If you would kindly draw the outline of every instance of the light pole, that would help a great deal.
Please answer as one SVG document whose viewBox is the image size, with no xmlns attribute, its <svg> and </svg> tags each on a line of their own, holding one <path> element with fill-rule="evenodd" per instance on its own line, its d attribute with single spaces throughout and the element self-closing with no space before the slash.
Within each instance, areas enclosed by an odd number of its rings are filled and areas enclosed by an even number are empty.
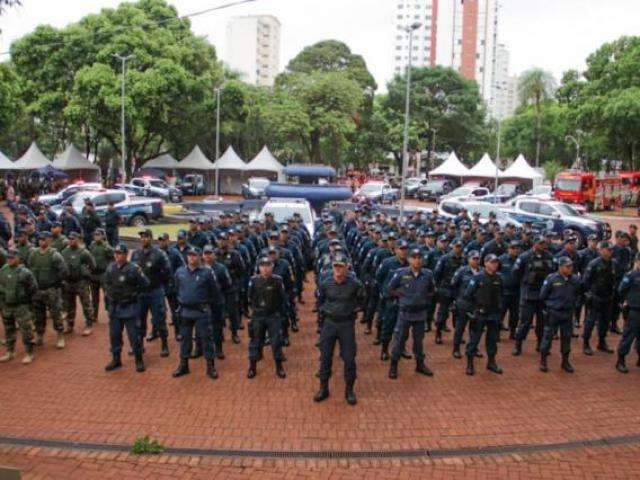
<svg viewBox="0 0 640 480">
<path fill-rule="evenodd" d="M 404 131 L 401 183 L 400 216 L 400 221 L 403 221 L 405 198 L 406 177 L 408 166 L 408 143 L 410 111 L 410 98 L 411 76 L 412 67 L 413 45 L 413 32 L 422 26 L 420 22 L 416 22 L 404 29 L 409 36 L 409 54 L 406 79 L 406 87 L 405 120 Z"/>
<path fill-rule="evenodd" d="M 576 157 L 575 168 L 580 168 L 580 144 L 578 140 L 572 135 L 568 135 L 565 137 L 565 141 L 570 140 L 574 142 L 576 146 Z"/>
<path fill-rule="evenodd" d="M 497 127 L 497 138 L 496 157 L 495 166 L 496 164 L 495 173 L 495 177 L 494 194 L 498 193 L 497 192 L 499 180 L 500 151 L 501 149 L 501 120 L 502 122 L 501 112 L 497 111 L 496 113 Z M 493 85 L 496 90 L 504 90 L 501 86 L 497 85 Z M 494 103 L 496 100 L 494 97 Z"/>
<path fill-rule="evenodd" d="M 216 118 L 216 164 L 220 156 L 220 107 L 221 87 L 215 88 L 217 105 Z M 218 198 L 219 192 L 219 169 L 216 165 L 215 171 L 215 175 L 214 196 Z"/>
<path fill-rule="evenodd" d="M 121 94 L 121 148 L 122 168 L 126 173 L 126 131 L 125 108 L 125 82 L 126 62 L 134 58 L 133 54 L 127 56 L 123 56 L 119 54 L 112 54 L 113 57 L 121 61 L 122 65 Z M 113 158 L 110 163 L 109 174 L 109 178 L 113 173 Z"/>
</svg>

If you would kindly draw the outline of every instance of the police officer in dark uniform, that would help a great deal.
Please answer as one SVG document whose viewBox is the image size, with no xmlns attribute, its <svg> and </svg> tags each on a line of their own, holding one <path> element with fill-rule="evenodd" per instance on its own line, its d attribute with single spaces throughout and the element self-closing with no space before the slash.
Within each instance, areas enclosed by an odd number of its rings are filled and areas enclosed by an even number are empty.
<svg viewBox="0 0 640 480">
<path fill-rule="evenodd" d="M 222 361 L 225 357 L 222 346 L 223 340 L 224 319 L 225 307 L 225 298 L 226 292 L 232 287 L 232 281 L 226 266 L 217 259 L 215 248 L 211 245 L 207 245 L 203 250 L 203 258 L 205 265 L 209 266 L 214 272 L 221 291 L 221 299 L 211 306 L 213 333 L 213 338 L 215 347 L 216 357 Z"/>
<path fill-rule="evenodd" d="M 354 389 L 356 377 L 356 347 L 355 324 L 356 313 L 362 306 L 364 299 L 364 288 L 362 283 L 354 276 L 347 273 L 347 258 L 341 254 L 333 258 L 333 268 L 332 275 L 320 283 L 318 291 L 319 308 L 325 316 L 325 320 L 319 341 L 320 351 L 320 388 L 314 398 L 317 403 L 329 397 L 329 379 L 331 375 L 334 349 L 336 341 L 340 343 L 340 355 L 344 363 L 344 374 L 346 386 L 345 393 L 346 401 L 351 405 L 355 405 L 357 401 Z"/>
<path fill-rule="evenodd" d="M 516 240 L 509 243 L 508 251 L 499 257 L 500 267 L 500 273 L 502 281 L 502 297 L 501 330 L 509 330 L 509 339 L 515 339 L 515 335 L 519 317 L 520 284 L 513 274 L 513 267 L 520 253 L 520 242 Z M 508 327 L 504 326 L 505 316 L 509 314 Z"/>
<path fill-rule="evenodd" d="M 241 288 L 242 276 L 246 267 L 239 252 L 228 245 L 228 237 L 227 233 L 222 232 L 217 237 L 219 248 L 217 252 L 217 257 L 226 267 L 230 275 L 232 282 L 231 288 L 225 293 L 225 303 L 226 313 L 229 319 L 232 336 L 232 341 L 236 344 L 240 343 L 240 338 L 237 331 L 241 328 L 240 321 L 240 308 L 239 297 Z"/>
<path fill-rule="evenodd" d="M 558 272 L 551 274 L 545 279 L 540 292 L 540 300 L 544 302 L 546 316 L 543 337 L 541 344 L 541 352 L 540 369 L 543 373 L 548 371 L 547 359 L 550 353 L 552 343 L 555 332 L 559 330 L 560 334 L 562 361 L 561 368 L 568 373 L 573 373 L 574 369 L 569 360 L 569 356 L 571 348 L 572 329 L 572 321 L 574 306 L 579 294 L 580 284 L 578 276 L 573 273 L 573 262 L 569 256 L 563 256 L 558 259 Z"/>
<path fill-rule="evenodd" d="M 135 359 L 136 370 L 142 373 L 145 369 L 143 359 L 141 339 L 139 333 L 139 324 L 141 319 L 139 311 L 138 297 L 149 285 L 149 280 L 138 265 L 128 261 L 128 247 L 121 242 L 114 250 L 115 261 L 109 264 L 104 274 L 104 289 L 108 307 L 110 343 L 112 358 L 111 362 L 105 367 L 105 371 L 112 371 L 121 367 L 121 355 L 123 343 L 122 333 L 125 328 Z"/>
<path fill-rule="evenodd" d="M 394 379 L 398 377 L 398 363 L 405 349 L 405 344 L 411 329 L 413 337 L 413 350 L 416 361 L 416 372 L 428 376 L 433 376 L 432 371 L 424 364 L 425 357 L 423 343 L 428 307 L 429 303 L 433 301 L 435 292 L 435 284 L 432 272 L 422 267 L 423 259 L 421 251 L 415 247 L 410 253 L 408 267 L 398 269 L 389 283 L 388 288 L 390 296 L 398 299 L 398 321 L 394 333 L 394 347 L 392 353 L 389 374 L 389 378 Z"/>
<path fill-rule="evenodd" d="M 439 306 L 436 318 L 436 333 L 435 340 L 436 344 L 442 344 L 442 330 L 447 331 L 446 322 L 449 316 L 451 307 L 455 297 L 455 293 L 451 286 L 451 281 L 455 273 L 463 265 L 462 248 L 462 243 L 458 240 L 454 240 L 451 244 L 452 251 L 441 257 L 433 272 L 438 290 L 438 302 Z"/>
<path fill-rule="evenodd" d="M 483 333 L 486 328 L 486 350 L 488 357 L 487 369 L 497 374 L 502 374 L 502 369 L 496 364 L 496 359 L 501 307 L 501 294 L 502 290 L 501 279 L 498 273 L 499 263 L 498 258 L 493 254 L 488 254 L 484 261 L 484 271 L 480 273 L 471 279 L 464 295 L 472 307 L 474 313 L 470 328 L 471 332 L 469 341 L 466 346 L 467 366 L 466 375 L 475 375 L 474 358 L 477 352 L 477 348 Z"/>
<path fill-rule="evenodd" d="M 471 279 L 480 273 L 479 264 L 480 266 L 480 254 L 476 250 L 469 252 L 468 259 L 468 265 L 462 266 L 456 271 L 451 281 L 451 287 L 456 294 L 454 318 L 455 318 L 455 329 L 453 343 L 453 357 L 458 359 L 462 358 L 460 347 L 462 343 L 464 332 L 468 323 L 469 317 L 472 313 L 472 307 L 464 296 L 467 287 Z"/>
<path fill-rule="evenodd" d="M 174 283 L 174 276 L 178 269 L 186 264 L 183 257 L 177 248 L 170 246 L 169 242 L 170 238 L 168 233 L 163 233 L 158 238 L 158 246 L 168 257 L 171 268 L 171 275 L 165 286 L 165 296 L 171 312 L 171 315 L 176 342 L 181 340 L 179 325 L 179 316 L 177 313 L 178 306 Z"/>
<path fill-rule="evenodd" d="M 634 254 L 632 250 L 629 246 L 629 242 L 630 238 L 627 232 L 619 231 L 616 234 L 616 243 L 612 249 L 612 257 L 618 264 L 619 268 L 618 277 L 615 284 L 619 284 L 624 274 L 632 268 Z M 620 334 L 623 332 L 618 327 L 618 319 L 620 315 L 619 301 L 616 289 L 615 293 L 613 309 L 611 317 L 610 332 Z"/>
<path fill-rule="evenodd" d="M 618 288 L 618 295 L 622 305 L 623 316 L 625 319 L 625 325 L 622 336 L 618 346 L 618 359 L 616 365 L 616 369 L 622 373 L 628 373 L 628 369 L 626 365 L 625 358 L 630 352 L 633 341 L 636 340 L 636 346 L 640 345 L 640 253 L 636 253 L 635 258 L 634 267 L 630 272 L 625 275 Z M 638 366 L 640 366 L 640 353 L 639 351 Z"/>
<path fill-rule="evenodd" d="M 528 334 L 535 315 L 536 325 L 535 330 L 537 341 L 536 349 L 538 352 L 542 338 L 544 325 L 543 304 L 539 298 L 540 289 L 546 277 L 554 271 L 554 258 L 546 249 L 546 239 L 540 236 L 535 239 L 533 248 L 519 256 L 515 263 L 512 271 L 515 278 L 520 281 L 520 316 L 515 338 L 516 342 L 512 354 L 516 356 L 522 354 L 522 345 Z"/>
<path fill-rule="evenodd" d="M 109 202 L 105 213 L 104 220 L 104 228 L 106 233 L 107 241 L 112 247 L 118 244 L 119 240 L 119 227 L 121 220 L 120 214 L 116 210 L 114 202 Z"/>
<path fill-rule="evenodd" d="M 583 288 L 585 292 L 586 318 L 583 333 L 583 353 L 590 356 L 594 353 L 589 344 L 593 329 L 597 324 L 599 342 L 596 349 L 608 353 L 614 352 L 606 343 L 606 336 L 611 316 L 613 312 L 614 293 L 617 287 L 617 280 L 620 276 L 620 268 L 618 264 L 612 257 L 612 246 L 608 241 L 604 241 L 599 244 L 600 256 L 589 263 L 582 278 Z"/>
<path fill-rule="evenodd" d="M 214 359 L 213 336 L 210 305 L 221 295 L 214 271 L 208 267 L 201 265 L 201 250 L 197 247 L 193 247 L 188 251 L 187 265 L 179 268 L 175 275 L 174 281 L 180 312 L 180 325 L 182 338 L 180 352 L 180 364 L 173 373 L 173 377 L 176 378 L 190 373 L 188 361 L 191 355 L 194 326 L 196 331 L 196 338 L 200 341 L 206 362 L 206 375 L 213 380 L 219 377 L 215 368 Z"/>
<path fill-rule="evenodd" d="M 147 331 L 147 313 L 151 311 L 152 332 L 146 341 L 153 341 L 160 336 L 161 342 L 161 357 L 169 357 L 169 349 L 167 340 L 168 334 L 166 321 L 165 294 L 164 289 L 172 274 L 168 256 L 161 250 L 152 244 L 153 235 L 151 229 L 146 229 L 139 232 L 141 247 L 133 252 L 131 260 L 139 265 L 149 280 L 150 284 L 144 292 L 139 296 L 141 321 L 141 342 L 143 342 Z"/>
<path fill-rule="evenodd" d="M 283 365 L 283 357 L 281 337 L 281 330 L 283 318 L 286 314 L 287 297 L 281 276 L 273 274 L 273 261 L 268 257 L 261 257 L 258 262 L 259 273 L 250 279 L 247 292 L 251 317 L 249 351 L 249 358 L 250 364 L 247 375 L 250 380 L 257 375 L 257 363 L 262 357 L 262 352 L 264 344 L 265 334 L 268 330 L 274 359 L 276 366 L 276 375 L 280 378 L 285 378 L 286 374 Z"/>
</svg>

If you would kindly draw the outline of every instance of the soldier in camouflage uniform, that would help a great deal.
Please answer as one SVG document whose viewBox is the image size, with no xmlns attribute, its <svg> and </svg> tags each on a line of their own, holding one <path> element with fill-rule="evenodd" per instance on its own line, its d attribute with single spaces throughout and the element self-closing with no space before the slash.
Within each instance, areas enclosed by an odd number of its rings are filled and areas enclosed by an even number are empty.
<svg viewBox="0 0 640 480">
<path fill-rule="evenodd" d="M 114 249 L 106 240 L 106 232 L 101 228 L 97 228 L 93 235 L 93 241 L 88 250 L 93 256 L 95 263 L 95 269 L 91 272 L 90 281 L 90 286 L 93 309 L 93 322 L 97 324 L 100 301 L 100 291 L 102 287 L 104 274 L 108 266 L 114 258 Z"/>
<path fill-rule="evenodd" d="M 51 235 L 50 239 L 49 237 L 50 246 L 54 249 L 60 252 L 67 246 L 68 240 L 66 236 L 62 234 L 62 225 L 59 221 L 52 222 Z"/>
<path fill-rule="evenodd" d="M 49 246 L 48 240 L 51 236 L 50 232 L 39 232 L 39 248 L 32 251 L 28 258 L 27 265 L 37 281 L 38 290 L 33 299 L 33 306 L 36 335 L 36 345 L 41 346 L 46 327 L 47 310 L 49 310 L 53 323 L 54 330 L 58 333 L 56 347 L 60 349 L 66 347 L 63 332 L 64 328 L 61 316 L 62 309 L 61 294 L 60 288 L 68 273 L 66 265 L 62 256 L 59 252 Z"/>
<path fill-rule="evenodd" d="M 85 328 L 83 331 L 83 336 L 89 336 L 92 332 L 92 325 L 94 316 L 89 283 L 91 272 L 95 270 L 95 262 L 90 252 L 86 248 L 79 246 L 79 240 L 81 236 L 78 232 L 71 232 L 69 235 L 69 245 L 62 251 L 62 255 L 67 265 L 69 272 L 68 278 L 63 287 L 63 291 L 65 306 L 67 313 L 67 327 L 64 333 L 72 333 L 74 327 L 76 311 L 76 297 L 79 297 L 85 319 Z"/>
<path fill-rule="evenodd" d="M 0 358 L 0 362 L 7 362 L 13 359 L 16 340 L 16 332 L 19 327 L 25 349 L 25 355 L 22 361 L 23 364 L 30 364 L 33 360 L 33 318 L 29 303 L 37 291 L 37 284 L 33 275 L 27 268 L 20 264 L 20 252 L 16 249 L 10 249 L 7 255 L 7 264 L 0 269 L 0 303 L 5 331 L 7 352 Z"/>
</svg>

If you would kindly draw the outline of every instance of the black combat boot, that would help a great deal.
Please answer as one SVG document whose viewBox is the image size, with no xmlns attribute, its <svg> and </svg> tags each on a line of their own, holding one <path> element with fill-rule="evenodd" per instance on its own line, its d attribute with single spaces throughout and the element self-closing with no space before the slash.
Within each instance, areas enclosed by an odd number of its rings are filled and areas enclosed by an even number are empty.
<svg viewBox="0 0 640 480">
<path fill-rule="evenodd" d="M 145 367 L 142 353 L 138 353 L 136 354 L 135 355 L 135 364 L 136 370 L 139 374 L 145 371 Z"/>
<path fill-rule="evenodd" d="M 250 365 L 247 374 L 247 378 L 252 379 L 257 375 L 257 361 L 255 360 L 250 360 Z"/>
<path fill-rule="evenodd" d="M 536 352 L 540 352 L 541 350 L 541 339 L 537 339 L 536 341 L 536 345 L 535 350 Z M 555 337 L 553 338 L 557 340 L 557 338 Z"/>
<path fill-rule="evenodd" d="M 187 358 L 180 358 L 180 363 L 176 370 L 173 372 L 172 376 L 175 378 L 191 373 L 190 372 Z"/>
<path fill-rule="evenodd" d="M 232 342 L 235 344 L 240 344 L 241 342 L 240 338 L 237 333 L 238 332 L 234 332 L 232 335 Z"/>
<path fill-rule="evenodd" d="M 474 366 L 474 356 L 472 355 L 467 355 L 467 361 L 466 374 L 470 376 L 474 375 L 475 371 Z"/>
<path fill-rule="evenodd" d="M 286 338 L 283 338 L 282 346 L 284 347 L 288 347 L 290 346 L 290 342 L 289 337 L 284 337 Z"/>
<path fill-rule="evenodd" d="M 147 342 L 151 342 L 159 338 L 159 336 L 158 332 L 154 329 L 153 328 L 151 333 L 146 339 Z"/>
<path fill-rule="evenodd" d="M 407 352 L 409 351 L 403 350 L 401 354 L 401 357 L 409 360 L 413 358 L 411 353 Z"/>
<path fill-rule="evenodd" d="M 457 359 L 461 359 L 462 357 L 462 355 L 460 351 L 460 345 L 454 345 L 453 352 L 453 357 Z"/>
<path fill-rule="evenodd" d="M 584 338 L 583 345 L 583 353 L 588 356 L 592 356 L 594 353 L 591 347 L 590 348 L 589 340 L 585 339 Z"/>
<path fill-rule="evenodd" d="M 388 373 L 388 377 L 391 379 L 397 379 L 398 375 L 398 360 L 396 359 L 391 359 L 389 372 Z"/>
<path fill-rule="evenodd" d="M 345 394 L 345 398 L 347 403 L 352 406 L 357 404 L 357 400 L 356 395 L 354 391 L 354 381 L 350 381 L 346 383 Z"/>
<path fill-rule="evenodd" d="M 109 372 L 118 369 L 122 367 L 122 364 L 120 354 L 114 354 L 113 353 L 111 362 L 106 366 L 105 367 L 105 371 Z"/>
<path fill-rule="evenodd" d="M 194 342 L 194 347 L 192 350 L 190 357 L 192 359 L 196 359 L 202 357 L 203 353 L 202 351 L 201 344 L 198 340 Z"/>
<path fill-rule="evenodd" d="M 618 354 L 618 358 L 617 362 L 615 366 L 616 370 L 620 372 L 621 373 L 627 374 L 629 371 L 626 365 L 625 359 L 625 355 Z"/>
<path fill-rule="evenodd" d="M 416 362 L 416 366 L 415 371 L 420 374 L 423 375 L 430 377 L 433 376 L 433 372 L 425 365 L 424 360 L 422 360 Z"/>
<path fill-rule="evenodd" d="M 378 326 L 376 326 L 376 336 L 372 344 L 376 346 L 381 344 L 381 328 Z"/>
<path fill-rule="evenodd" d="M 503 370 L 498 366 L 495 359 L 495 355 L 489 355 L 488 357 L 487 370 L 497 374 L 502 374 Z"/>
<path fill-rule="evenodd" d="M 439 345 L 442 344 L 442 332 L 440 328 L 437 328 L 436 331 L 435 339 L 435 343 Z"/>
<path fill-rule="evenodd" d="M 214 380 L 218 378 L 218 374 L 216 369 L 215 368 L 214 359 L 209 359 L 211 360 L 207 360 L 206 373 L 206 374 L 209 378 L 214 379 Z"/>
<path fill-rule="evenodd" d="M 521 355 L 522 351 L 522 341 L 520 340 L 516 340 L 515 343 L 515 345 L 512 351 L 512 355 L 514 356 L 518 356 Z"/>
<path fill-rule="evenodd" d="M 388 361 L 390 358 L 389 352 L 388 350 L 389 342 L 387 341 L 382 343 L 381 356 L 382 357 L 380 357 L 382 361 Z"/>
<path fill-rule="evenodd" d="M 163 336 L 161 339 L 161 351 L 160 356 L 163 357 L 168 357 L 169 355 L 169 349 L 168 345 L 167 336 Z"/>
<path fill-rule="evenodd" d="M 286 373 L 283 367 L 282 360 L 277 360 L 276 363 L 276 376 L 282 379 L 286 378 Z"/>
<path fill-rule="evenodd" d="M 548 355 L 546 353 L 542 353 L 539 367 L 540 371 L 545 373 L 548 372 L 548 368 L 547 359 Z"/>
<path fill-rule="evenodd" d="M 322 380 L 320 384 L 320 388 L 316 394 L 315 393 L 314 400 L 316 402 L 320 402 L 328 398 L 329 396 L 328 380 Z"/>
<path fill-rule="evenodd" d="M 563 370 L 568 373 L 574 373 L 574 368 L 572 364 L 570 363 L 569 359 L 569 355 L 570 354 L 566 353 L 562 355 L 562 361 L 561 366 L 562 370 Z"/>
<path fill-rule="evenodd" d="M 614 350 L 610 348 L 607 344 L 605 339 L 603 339 L 598 343 L 597 348 L 597 350 L 600 351 L 611 354 L 614 353 Z"/>
<path fill-rule="evenodd" d="M 221 342 L 218 346 L 217 344 L 215 349 L 216 351 L 216 358 L 220 360 L 221 360 L 225 359 L 225 355 L 222 348 L 222 344 Z"/>
</svg>

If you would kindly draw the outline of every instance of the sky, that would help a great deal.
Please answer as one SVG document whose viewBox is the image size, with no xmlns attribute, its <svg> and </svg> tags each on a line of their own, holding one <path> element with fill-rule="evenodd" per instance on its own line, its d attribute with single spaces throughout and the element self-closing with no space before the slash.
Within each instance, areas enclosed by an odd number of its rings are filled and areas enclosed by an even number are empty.
<svg viewBox="0 0 640 480">
<path fill-rule="evenodd" d="M 511 53 L 511 74 L 518 74 L 532 67 L 540 67 L 551 72 L 558 80 L 567 69 L 584 69 L 586 57 L 603 43 L 625 35 L 640 35 L 640 0 L 501 0 L 500 41 L 508 46 Z M 381 87 L 393 76 L 393 49 L 395 0 L 257 0 L 252 3 L 206 14 L 192 19 L 193 30 L 199 35 L 205 36 L 218 50 L 220 58 L 224 58 L 227 22 L 231 17 L 239 15 L 270 14 L 277 16 L 282 24 L 282 51 L 281 68 L 304 47 L 325 39 L 336 39 L 346 42 L 354 52 L 362 55 Z M 40 23 L 62 27 L 100 9 L 117 6 L 121 0 L 22 0 L 23 5 L 9 9 L 0 19 L 0 51 L 7 51 L 12 41 L 30 32 Z M 227 3 L 234 0 L 168 0 L 184 15 Z"/>
</svg>

